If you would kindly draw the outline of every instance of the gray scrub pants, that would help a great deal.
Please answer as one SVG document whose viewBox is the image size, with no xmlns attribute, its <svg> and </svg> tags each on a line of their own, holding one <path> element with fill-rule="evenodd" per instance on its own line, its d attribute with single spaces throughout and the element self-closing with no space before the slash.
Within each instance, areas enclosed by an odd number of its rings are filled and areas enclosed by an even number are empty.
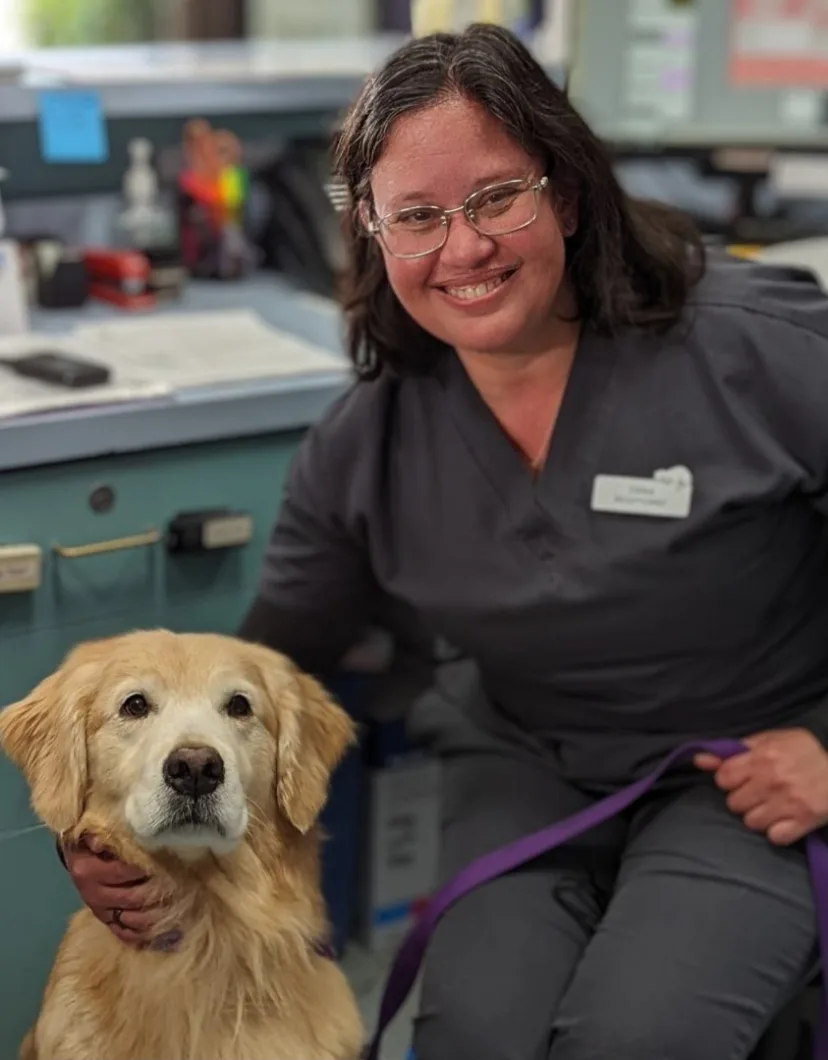
<svg viewBox="0 0 828 1060">
<path fill-rule="evenodd" d="M 694 778 L 672 790 L 664 790 L 643 801 L 624 817 L 595 829 L 577 841 L 465 896 L 441 919 L 428 950 L 414 1041 L 417 1060 L 747 1060 L 774 1016 L 801 990 L 815 968 L 817 928 L 805 857 L 799 848 L 777 849 L 728 812 L 723 796 L 707 778 Z M 455 731 L 444 748 L 446 768 L 442 875 L 447 878 L 478 855 L 585 807 L 591 798 L 560 779 L 544 758 L 478 734 L 466 740 Z"/>
</svg>

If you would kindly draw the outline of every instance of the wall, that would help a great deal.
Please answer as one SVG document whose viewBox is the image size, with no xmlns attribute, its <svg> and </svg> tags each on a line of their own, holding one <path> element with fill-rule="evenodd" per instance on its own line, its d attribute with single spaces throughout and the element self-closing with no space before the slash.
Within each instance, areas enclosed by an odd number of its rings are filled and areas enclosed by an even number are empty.
<svg viewBox="0 0 828 1060">
<path fill-rule="evenodd" d="M 108 122 L 110 151 L 108 161 L 98 165 L 57 165 L 44 163 L 40 152 L 38 128 L 35 122 L 0 122 L 0 167 L 7 167 L 11 175 L 3 187 L 3 200 L 29 199 L 41 196 L 88 194 L 95 195 L 120 192 L 128 159 L 127 144 L 135 136 L 146 136 L 153 142 L 157 151 L 180 144 L 183 123 L 194 114 L 177 117 L 122 118 Z M 244 142 L 271 141 L 276 144 L 284 137 L 320 137 L 328 139 L 336 118 L 336 111 L 308 111 L 296 113 L 224 114 L 220 115 L 198 114 L 220 127 L 232 129 Z"/>
<path fill-rule="evenodd" d="M 357 36 L 373 32 L 378 26 L 378 3 L 374 0 L 314 0 L 310 3 L 290 3 L 271 0 L 248 0 L 247 17 L 248 35 L 252 38 L 270 38 L 288 36 Z"/>
</svg>

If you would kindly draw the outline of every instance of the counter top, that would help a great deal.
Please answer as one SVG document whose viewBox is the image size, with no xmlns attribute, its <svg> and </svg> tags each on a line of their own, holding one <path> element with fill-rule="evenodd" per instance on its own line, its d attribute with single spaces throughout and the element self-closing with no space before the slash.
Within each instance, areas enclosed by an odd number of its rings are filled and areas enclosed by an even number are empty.
<svg viewBox="0 0 828 1060">
<path fill-rule="evenodd" d="M 195 389 L 143 402 L 69 410 L 0 421 L 0 471 L 60 463 L 78 459 L 306 427 L 318 419 L 333 400 L 345 390 L 352 376 L 342 350 L 341 318 L 335 304 L 293 288 L 277 276 L 262 274 L 242 284 L 190 282 L 180 300 L 153 311 L 158 314 L 223 309 L 253 308 L 268 324 L 286 330 L 327 351 L 342 354 L 342 371 L 292 376 L 228 386 Z M 123 319 L 124 314 L 103 304 L 91 302 L 78 311 L 39 311 L 33 314 L 32 329 L 45 335 L 64 333 L 80 323 L 114 318 Z"/>
</svg>

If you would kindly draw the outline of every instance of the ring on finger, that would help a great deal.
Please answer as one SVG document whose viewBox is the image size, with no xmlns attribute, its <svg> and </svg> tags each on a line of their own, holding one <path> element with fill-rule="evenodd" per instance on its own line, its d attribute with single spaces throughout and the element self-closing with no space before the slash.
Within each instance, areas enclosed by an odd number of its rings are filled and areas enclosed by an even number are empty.
<svg viewBox="0 0 828 1060">
<path fill-rule="evenodd" d="M 118 927 L 124 930 L 128 930 L 127 926 L 122 922 L 122 917 L 124 910 L 119 908 L 110 909 L 111 917 L 109 921 L 109 925 Z"/>
</svg>

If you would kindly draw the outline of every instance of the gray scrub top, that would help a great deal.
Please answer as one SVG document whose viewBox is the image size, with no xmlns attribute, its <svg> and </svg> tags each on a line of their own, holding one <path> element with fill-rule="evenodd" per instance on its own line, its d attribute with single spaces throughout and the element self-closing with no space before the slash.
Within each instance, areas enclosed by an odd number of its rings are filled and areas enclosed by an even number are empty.
<svg viewBox="0 0 828 1060">
<path fill-rule="evenodd" d="M 680 740 L 695 735 L 742 735 L 828 713 L 828 533 L 828 301 L 809 273 L 731 261 L 713 261 L 689 303 L 683 324 L 664 336 L 601 337 L 587 327 L 583 332 L 544 469 L 534 478 L 490 413 L 455 356 L 447 354 L 432 374 L 358 382 L 309 433 L 293 464 L 266 558 L 258 601 L 268 617 L 265 640 L 311 670 L 325 671 L 376 617 L 414 639 L 419 631 L 444 638 L 478 663 L 480 689 L 475 708 L 482 723 L 544 743 L 568 779 L 598 788 L 625 782 Z"/>
</svg>

